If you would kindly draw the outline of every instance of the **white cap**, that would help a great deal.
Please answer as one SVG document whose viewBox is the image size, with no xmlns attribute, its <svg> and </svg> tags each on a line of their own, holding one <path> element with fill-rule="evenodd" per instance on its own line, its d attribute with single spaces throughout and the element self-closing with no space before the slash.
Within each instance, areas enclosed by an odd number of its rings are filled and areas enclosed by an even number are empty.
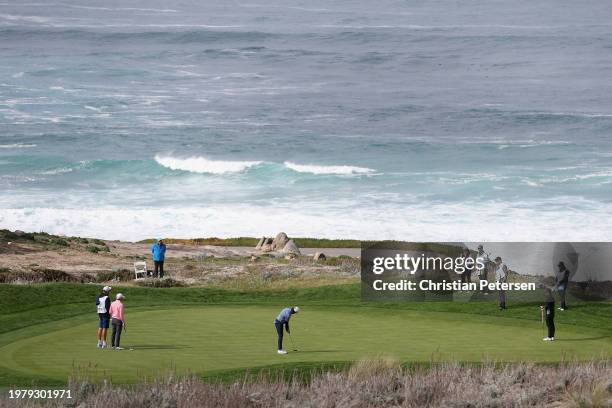
<svg viewBox="0 0 612 408">
<path fill-rule="evenodd" d="M 108 286 L 104 286 L 102 289 L 103 291 L 108 293 L 109 292 L 112 290 L 112 287 Z"/>
<path fill-rule="evenodd" d="M 124 295 L 121 293 L 117 293 L 116 298 L 117 300 L 122 299 L 124 299 Z"/>
<path fill-rule="evenodd" d="M 294 306 L 293 309 L 294 313 L 298 313 L 300 309 L 298 306 Z"/>
</svg>

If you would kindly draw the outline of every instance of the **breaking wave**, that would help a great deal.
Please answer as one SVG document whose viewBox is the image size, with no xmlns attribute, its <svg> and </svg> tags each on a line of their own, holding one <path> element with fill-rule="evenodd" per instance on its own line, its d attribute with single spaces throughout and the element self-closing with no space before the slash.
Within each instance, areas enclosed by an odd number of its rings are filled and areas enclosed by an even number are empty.
<svg viewBox="0 0 612 408">
<path fill-rule="evenodd" d="M 157 163 L 172 170 L 178 170 L 204 174 L 218 174 L 237 173 L 242 172 L 254 166 L 256 166 L 262 163 L 261 161 L 230 161 L 212 160 L 197 156 L 186 158 L 179 158 L 168 156 L 156 155 L 155 160 Z"/>
<path fill-rule="evenodd" d="M 375 170 L 370 168 L 342 165 L 302 165 L 290 162 L 284 162 L 285 167 L 297 172 L 304 173 L 309 173 L 317 175 L 328 175 L 332 174 L 339 175 L 366 174 L 372 174 Z"/>
</svg>

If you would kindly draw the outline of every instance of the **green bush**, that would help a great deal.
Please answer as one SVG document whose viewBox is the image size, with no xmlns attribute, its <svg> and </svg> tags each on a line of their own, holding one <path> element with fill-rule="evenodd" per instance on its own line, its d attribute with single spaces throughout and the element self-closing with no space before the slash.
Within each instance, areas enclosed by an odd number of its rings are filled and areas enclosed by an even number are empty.
<svg viewBox="0 0 612 408">
<path fill-rule="evenodd" d="M 51 244 L 61 246 L 69 246 L 69 245 L 68 241 L 62 238 L 56 237 L 51 237 L 48 242 Z"/>
<path fill-rule="evenodd" d="M 100 248 L 96 246 L 92 245 L 90 245 L 86 247 L 86 249 L 87 251 L 95 254 L 100 252 Z"/>
<path fill-rule="evenodd" d="M 71 237 L 70 239 L 80 244 L 88 244 L 89 242 L 89 240 L 85 238 L 79 237 Z"/>
</svg>

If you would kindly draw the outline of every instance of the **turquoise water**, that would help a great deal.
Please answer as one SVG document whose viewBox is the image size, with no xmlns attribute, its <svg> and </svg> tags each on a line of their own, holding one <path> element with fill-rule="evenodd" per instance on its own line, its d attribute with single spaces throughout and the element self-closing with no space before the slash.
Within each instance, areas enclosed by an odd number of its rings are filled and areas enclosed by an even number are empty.
<svg viewBox="0 0 612 408">
<path fill-rule="evenodd" d="M 412 239 L 419 240 L 612 240 L 612 83 L 609 78 L 612 67 L 612 5 L 607 1 L 576 2 L 476 1 L 465 4 L 444 1 L 408 3 L 396 1 L 370 2 L 230 2 L 218 5 L 192 1 L 166 2 L 134 1 L 0 3 L 0 227 L 112 238 L 271 235 L 282 230 L 293 236 Z"/>
</svg>

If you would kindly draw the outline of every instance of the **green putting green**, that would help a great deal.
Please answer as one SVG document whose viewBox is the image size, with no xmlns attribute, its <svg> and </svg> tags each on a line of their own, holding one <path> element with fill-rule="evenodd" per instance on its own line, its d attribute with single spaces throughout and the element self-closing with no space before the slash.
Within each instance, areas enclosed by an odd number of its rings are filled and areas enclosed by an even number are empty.
<svg viewBox="0 0 612 408">
<path fill-rule="evenodd" d="M 14 341 L 5 340 L 0 348 L 0 367 L 20 378 L 34 377 L 63 381 L 77 370 L 96 378 L 109 377 L 115 382 L 133 382 L 145 376 L 152 377 L 171 369 L 181 373 L 193 372 L 201 375 L 226 370 L 247 369 L 286 363 L 311 363 L 345 361 L 386 356 L 405 361 L 432 361 L 451 360 L 480 362 L 484 360 L 551 362 L 572 359 L 586 360 L 611 356 L 612 341 L 608 335 L 592 328 L 558 324 L 556 342 L 542 342 L 543 327 L 536 321 L 471 314 L 433 312 L 370 307 L 328 306 L 306 306 L 291 321 L 292 334 L 299 351 L 293 352 L 289 337 L 285 335 L 285 348 L 291 352 L 284 356 L 276 354 L 276 334 L 273 321 L 280 308 L 276 306 L 246 305 L 214 305 L 130 311 L 128 302 L 126 316 L 129 331 L 122 338 L 123 351 L 96 348 L 97 315 L 92 314 L 90 322 L 82 316 L 26 327 L 10 333 Z"/>
</svg>

